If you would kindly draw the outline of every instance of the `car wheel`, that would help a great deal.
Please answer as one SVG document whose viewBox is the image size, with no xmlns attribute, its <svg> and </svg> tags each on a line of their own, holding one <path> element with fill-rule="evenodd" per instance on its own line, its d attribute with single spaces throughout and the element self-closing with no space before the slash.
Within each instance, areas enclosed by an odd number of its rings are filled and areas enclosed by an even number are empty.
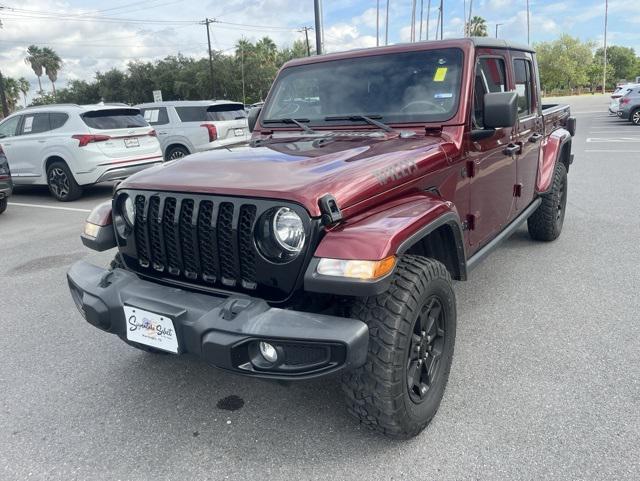
<svg viewBox="0 0 640 481">
<path fill-rule="evenodd" d="M 57 161 L 52 163 L 47 170 L 47 183 L 51 194 L 58 200 L 64 202 L 72 201 L 78 199 L 82 194 L 82 188 L 78 185 L 68 167 L 64 162 Z"/>
<path fill-rule="evenodd" d="M 189 155 L 189 152 L 185 147 L 181 146 L 175 146 L 170 148 L 167 152 L 165 156 L 165 160 L 167 161 L 174 160 L 178 159 L 187 155 Z"/>
<path fill-rule="evenodd" d="M 565 215 L 567 199 L 568 181 L 566 167 L 562 162 L 558 161 L 556 164 L 554 173 L 553 184 L 550 192 L 542 196 L 542 202 L 536 210 L 529 218 L 527 222 L 528 230 L 531 237 L 536 240 L 547 241 L 552 241 L 559 237 L 562 230 Z"/>
<path fill-rule="evenodd" d="M 631 122 L 636 125 L 640 125 L 640 109 L 637 109 L 632 112 L 631 111 L 630 118 Z"/>
<path fill-rule="evenodd" d="M 355 301 L 351 315 L 364 321 L 369 326 L 369 339 L 368 356 L 365 365 L 344 375 L 342 382 L 349 412 L 363 424 L 390 437 L 404 439 L 415 436 L 427 426 L 437 412 L 447 383 L 453 357 L 456 329 L 456 304 L 450 276 L 445 266 L 436 260 L 415 256 L 404 256 L 399 261 L 389 288 L 384 294 Z"/>
<path fill-rule="evenodd" d="M 0 214 L 2 214 L 7 208 L 8 203 L 8 199 L 9 198 L 5 197 L 1 199 L 0 200 Z"/>
</svg>

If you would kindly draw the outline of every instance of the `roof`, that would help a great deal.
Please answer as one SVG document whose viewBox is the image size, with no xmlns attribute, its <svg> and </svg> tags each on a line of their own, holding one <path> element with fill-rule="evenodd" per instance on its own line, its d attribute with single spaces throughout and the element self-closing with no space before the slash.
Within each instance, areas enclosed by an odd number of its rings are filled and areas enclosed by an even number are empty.
<svg viewBox="0 0 640 481">
<path fill-rule="evenodd" d="M 50 104 L 34 106 L 30 106 L 14 113 L 25 112 L 30 112 L 46 110 L 47 111 L 61 111 L 65 112 L 72 111 L 85 112 L 90 111 L 103 110 L 127 108 L 135 108 L 125 104 L 107 103 L 105 104 L 90 104 L 86 105 L 72 104 Z"/>
<path fill-rule="evenodd" d="M 242 104 L 242 102 L 239 102 L 227 100 L 198 100 L 188 101 L 185 100 L 181 101 L 172 101 L 152 102 L 144 103 L 136 105 L 136 107 L 143 108 L 166 106 L 180 107 L 183 106 L 207 106 L 225 104 Z"/>
<path fill-rule="evenodd" d="M 459 38 L 395 44 L 386 46 L 355 49 L 351 50 L 295 59 L 286 63 L 284 67 L 356 57 L 390 53 L 399 53 L 409 51 L 415 51 L 439 48 L 471 48 L 475 47 L 517 50 L 532 52 L 536 52 L 531 46 L 499 39 L 484 37 L 466 37 L 464 38 Z"/>
</svg>

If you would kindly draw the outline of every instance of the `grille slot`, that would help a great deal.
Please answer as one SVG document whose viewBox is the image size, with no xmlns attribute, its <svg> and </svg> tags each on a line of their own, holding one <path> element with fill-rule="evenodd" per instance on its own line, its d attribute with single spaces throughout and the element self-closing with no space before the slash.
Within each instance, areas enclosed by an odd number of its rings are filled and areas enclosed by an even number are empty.
<svg viewBox="0 0 640 481">
<path fill-rule="evenodd" d="M 135 252 L 139 266 L 147 270 L 159 273 L 168 273 L 170 277 L 192 283 L 200 283 L 211 286 L 232 287 L 241 287 L 246 290 L 254 290 L 259 287 L 256 279 L 258 256 L 253 238 L 258 209 L 255 205 L 247 203 L 219 202 L 215 200 L 191 198 L 154 193 L 135 196 L 136 221 L 134 230 Z"/>
</svg>

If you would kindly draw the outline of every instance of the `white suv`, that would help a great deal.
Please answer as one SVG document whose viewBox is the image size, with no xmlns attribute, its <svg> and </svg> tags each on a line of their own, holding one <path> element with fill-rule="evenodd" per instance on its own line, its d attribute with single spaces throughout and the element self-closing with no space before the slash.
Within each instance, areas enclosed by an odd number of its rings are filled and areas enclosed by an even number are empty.
<svg viewBox="0 0 640 481">
<path fill-rule="evenodd" d="M 70 104 L 66 105 L 52 105 L 28 108 L 13 114 L 0 123 L 0 143 L 7 156 L 15 185 L 48 185 L 52 196 L 61 201 L 70 201 L 82 196 L 82 187 L 100 182 L 125 178 L 134 173 L 162 162 L 162 153 L 155 131 L 144 119 L 138 109 L 122 105 L 92 105 L 82 106 Z"/>
<path fill-rule="evenodd" d="M 212 149 L 250 140 L 250 133 L 248 127 L 247 114 L 242 103 L 233 102 L 224 100 L 214 101 L 170 101 L 140 104 L 135 107 L 140 108 L 146 121 L 156 128 L 166 160 L 172 160 L 193 153 Z"/>
</svg>

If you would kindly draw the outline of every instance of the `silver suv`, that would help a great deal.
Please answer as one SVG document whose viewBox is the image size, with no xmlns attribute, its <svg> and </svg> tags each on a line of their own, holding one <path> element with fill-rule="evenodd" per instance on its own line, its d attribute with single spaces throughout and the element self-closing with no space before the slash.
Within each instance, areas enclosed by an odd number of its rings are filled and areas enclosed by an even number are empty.
<svg viewBox="0 0 640 481">
<path fill-rule="evenodd" d="M 156 129 L 166 161 L 171 160 L 193 153 L 212 149 L 246 141 L 250 138 L 247 120 L 247 114 L 242 103 L 220 100 L 214 101 L 170 101 L 141 104 L 137 106 L 142 112 L 145 120 Z"/>
</svg>

